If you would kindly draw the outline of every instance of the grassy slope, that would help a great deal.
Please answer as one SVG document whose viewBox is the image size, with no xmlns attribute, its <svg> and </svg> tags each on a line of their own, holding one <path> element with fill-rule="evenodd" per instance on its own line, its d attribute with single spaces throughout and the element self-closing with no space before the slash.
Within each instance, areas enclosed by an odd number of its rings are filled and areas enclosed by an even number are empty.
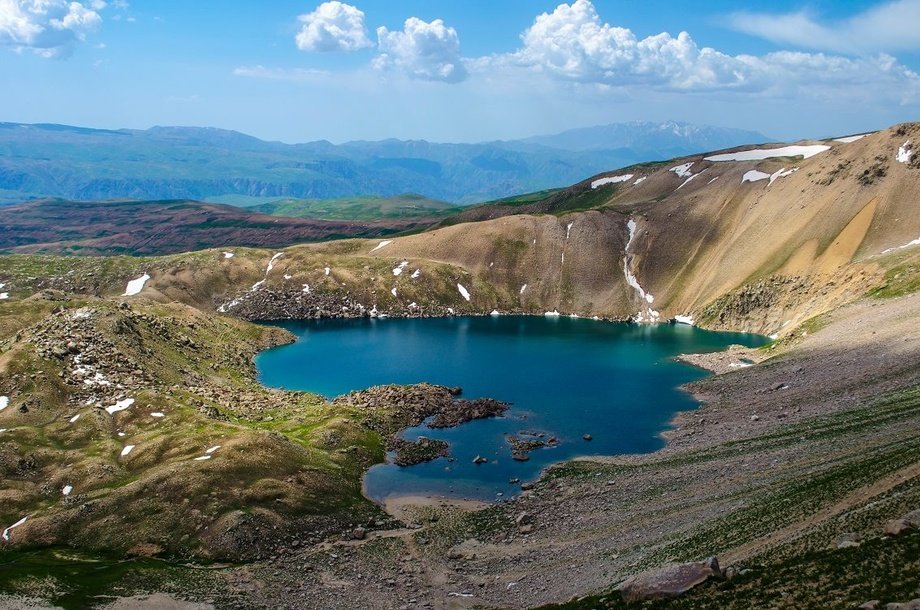
<svg viewBox="0 0 920 610">
<path fill-rule="evenodd" d="M 248 209 L 269 215 L 326 220 L 369 221 L 389 219 L 424 218 L 434 220 L 455 212 L 458 208 L 452 204 L 412 194 L 406 194 L 393 197 L 354 197 L 322 200 L 318 199 L 282 199 L 249 207 Z"/>
</svg>

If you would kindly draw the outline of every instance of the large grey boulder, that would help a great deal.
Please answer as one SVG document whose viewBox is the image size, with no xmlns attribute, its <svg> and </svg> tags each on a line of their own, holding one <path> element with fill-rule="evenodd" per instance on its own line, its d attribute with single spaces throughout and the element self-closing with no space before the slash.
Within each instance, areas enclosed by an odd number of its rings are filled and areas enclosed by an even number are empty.
<svg viewBox="0 0 920 610">
<path fill-rule="evenodd" d="M 707 561 L 682 564 L 671 564 L 658 569 L 645 572 L 631 577 L 622 583 L 619 588 L 624 601 L 639 601 L 674 598 L 683 594 L 702 583 L 711 577 L 721 575 L 716 558 L 711 558 Z"/>
</svg>

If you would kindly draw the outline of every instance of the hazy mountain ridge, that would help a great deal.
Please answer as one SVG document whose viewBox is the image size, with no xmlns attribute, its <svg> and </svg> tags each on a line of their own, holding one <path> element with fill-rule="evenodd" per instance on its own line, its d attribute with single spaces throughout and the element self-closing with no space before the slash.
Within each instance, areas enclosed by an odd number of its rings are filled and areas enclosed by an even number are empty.
<svg viewBox="0 0 920 610">
<path fill-rule="evenodd" d="M 574 131 L 535 139 L 467 144 L 445 144 L 416 140 L 353 141 L 338 145 L 323 140 L 299 144 L 269 142 L 237 132 L 213 128 L 181 127 L 156 127 L 146 130 L 106 130 L 46 124 L 34 125 L 0 123 L 0 201 L 16 202 L 39 197 L 58 197 L 77 200 L 123 199 L 201 199 L 225 195 L 322 199 L 366 195 L 391 196 L 409 192 L 456 203 L 470 203 L 575 183 L 592 174 L 635 163 L 768 139 L 757 133 L 685 125 L 683 131 L 669 127 L 678 124 L 632 124 Z M 597 148 L 600 141 L 609 142 L 609 146 Z"/>
</svg>

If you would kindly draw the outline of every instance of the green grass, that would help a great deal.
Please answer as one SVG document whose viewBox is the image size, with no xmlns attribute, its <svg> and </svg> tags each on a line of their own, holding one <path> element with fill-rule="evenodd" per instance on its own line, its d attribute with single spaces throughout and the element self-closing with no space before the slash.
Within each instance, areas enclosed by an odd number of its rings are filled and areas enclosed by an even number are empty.
<svg viewBox="0 0 920 610">
<path fill-rule="evenodd" d="M 420 218 L 442 218 L 462 209 L 452 204 L 413 194 L 406 194 L 392 197 L 379 197 L 371 196 L 330 199 L 282 199 L 249 207 L 251 211 L 280 216 L 326 220 L 351 221 L 367 221 Z"/>
</svg>

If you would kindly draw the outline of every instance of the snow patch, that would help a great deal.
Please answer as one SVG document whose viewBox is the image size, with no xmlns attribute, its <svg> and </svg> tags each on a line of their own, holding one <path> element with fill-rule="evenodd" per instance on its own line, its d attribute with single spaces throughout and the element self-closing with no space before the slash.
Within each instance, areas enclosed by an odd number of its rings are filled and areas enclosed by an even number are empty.
<svg viewBox="0 0 920 610">
<path fill-rule="evenodd" d="M 404 260 L 396 267 L 392 270 L 393 275 L 395 276 L 399 276 L 407 266 L 408 266 L 409 262 Z"/>
<path fill-rule="evenodd" d="M 391 291 L 390 291 L 393 297 L 397 297 L 397 290 L 395 286 Z"/>
<path fill-rule="evenodd" d="M 920 238 L 918 238 L 901 246 L 896 247 L 887 249 L 882 252 L 882 254 L 886 254 L 897 250 L 906 248 L 917 245 L 920 245 Z"/>
<path fill-rule="evenodd" d="M 569 239 L 572 226 L 573 226 L 574 222 L 569 222 L 566 229 L 566 239 Z"/>
<path fill-rule="evenodd" d="M 73 486 L 69 485 L 65 485 L 62 489 L 62 493 L 64 496 L 68 496 L 73 490 Z"/>
<path fill-rule="evenodd" d="M 596 189 L 603 185 L 610 184 L 618 183 L 627 181 L 633 178 L 633 173 L 624 175 L 600 178 L 591 182 L 591 188 Z"/>
<path fill-rule="evenodd" d="M 494 309 L 490 314 L 490 316 L 496 317 L 501 315 L 501 313 L 496 309 Z"/>
<path fill-rule="evenodd" d="M 773 182 L 779 178 L 786 177 L 794 173 L 800 169 L 798 167 L 794 167 L 788 170 L 784 167 L 771 175 L 769 179 L 769 185 L 772 185 Z"/>
<path fill-rule="evenodd" d="M 761 160 L 778 157 L 790 157 L 801 156 L 806 159 L 826 151 L 832 147 L 825 145 L 793 145 L 778 148 L 766 149 L 757 149 L 721 154 L 705 157 L 705 160 L 717 162 L 732 161 L 750 161 Z"/>
<path fill-rule="evenodd" d="M 78 413 L 69 419 L 69 423 L 74 423 L 80 419 L 81 414 Z"/>
<path fill-rule="evenodd" d="M 165 417 L 165 414 L 161 412 L 152 412 L 150 415 L 155 418 L 161 418 Z"/>
<path fill-rule="evenodd" d="M 303 284 L 303 293 L 309 294 L 311 291 L 309 284 Z"/>
<path fill-rule="evenodd" d="M 669 170 L 675 173 L 679 177 L 686 178 L 692 175 L 692 172 L 690 172 L 690 168 L 693 166 L 694 162 L 690 162 L 673 167 Z"/>
<path fill-rule="evenodd" d="M 745 368 L 753 366 L 754 365 L 752 363 L 740 362 L 737 363 L 729 363 L 728 367 L 735 368 Z"/>
<path fill-rule="evenodd" d="M 284 253 L 279 252 L 274 255 L 273 256 L 270 260 L 267 267 L 265 272 L 266 276 L 267 276 L 270 271 L 274 268 L 274 264 L 277 259 L 282 256 L 283 256 Z"/>
<path fill-rule="evenodd" d="M 0 300 L 4 300 L 9 299 L 9 293 L 7 292 L 3 292 L 1 293 L 0 294 Z"/>
<path fill-rule="evenodd" d="M 2 411 L 8 407 L 9 405 L 9 397 L 7 396 L 0 396 L 0 411 Z"/>
<path fill-rule="evenodd" d="M 629 250 L 635 238 L 637 226 L 634 220 L 630 219 L 627 224 L 629 236 L 624 252 L 623 266 L 624 274 L 627 284 L 635 290 L 638 295 L 650 305 L 654 301 L 654 297 L 643 289 L 639 283 L 637 278 L 631 271 L 631 263 L 632 257 L 629 252 Z M 657 321 L 659 317 L 659 313 L 646 305 L 645 310 L 637 313 L 634 319 L 638 322 L 652 322 Z"/>
<path fill-rule="evenodd" d="M 466 288 L 462 285 L 458 283 L 457 284 L 457 288 L 461 295 L 466 301 L 470 301 L 470 294 Z"/>
<path fill-rule="evenodd" d="M 641 183 L 647 179 L 647 176 L 643 176 L 639 178 L 634 182 L 634 185 L 637 185 Z"/>
<path fill-rule="evenodd" d="M 678 186 L 676 190 L 680 190 L 682 188 L 691 181 L 699 176 L 701 174 L 693 174 L 688 176 L 684 182 L 679 186 Z"/>
<path fill-rule="evenodd" d="M 523 295 L 526 290 L 528 286 L 528 284 L 523 284 L 519 292 L 520 295 Z"/>
<path fill-rule="evenodd" d="M 750 182 L 755 182 L 770 179 L 771 175 L 757 170 L 750 170 L 743 175 L 741 183 Z"/>
<path fill-rule="evenodd" d="M 210 455 L 205 455 L 198 457 L 194 458 L 195 461 L 203 461 L 211 459 L 212 456 Z"/>
<path fill-rule="evenodd" d="M 835 142 L 847 143 L 851 143 L 863 138 L 872 134 L 867 133 L 837 138 L 833 138 Z"/>
<path fill-rule="evenodd" d="M 289 280 L 293 278 L 293 276 L 289 274 L 282 275 L 285 280 Z"/>
<path fill-rule="evenodd" d="M 222 447 L 220 446 L 222 445 L 217 445 L 211 447 L 207 449 L 205 453 L 208 454 L 212 454 Z"/>
<path fill-rule="evenodd" d="M 143 289 L 148 280 L 151 279 L 149 274 L 145 273 L 140 277 L 128 282 L 125 292 L 122 296 L 133 296 L 139 294 Z"/>
<path fill-rule="evenodd" d="M 136 446 L 137 445 L 126 445 L 122 450 L 120 456 L 124 457 L 130 454 Z"/>
<path fill-rule="evenodd" d="M 418 269 L 416 269 L 412 274 L 410 277 L 411 279 L 415 279 L 419 277 L 420 275 L 420 270 Z"/>
<path fill-rule="evenodd" d="M 224 252 L 223 253 L 224 259 L 230 259 L 234 257 L 236 253 L 232 252 L 226 251 Z"/>
<path fill-rule="evenodd" d="M 553 311 L 549 311 L 544 313 L 545 318 L 546 317 L 560 317 L 561 314 L 557 311 L 559 310 L 554 309 Z"/>
<path fill-rule="evenodd" d="M 324 272 L 326 276 L 329 276 L 331 272 L 331 268 L 327 266 L 327 267 L 324 268 Z"/>
<path fill-rule="evenodd" d="M 251 287 L 250 291 L 253 292 L 257 291 L 264 283 L 265 281 L 264 279 L 257 282 Z"/>
<path fill-rule="evenodd" d="M 135 403 L 135 399 L 131 398 L 128 398 L 117 402 L 113 405 L 105 408 L 105 411 L 111 414 L 122 411 L 128 408 Z"/>
<path fill-rule="evenodd" d="M 677 315 L 673 317 L 676 323 L 684 324 L 694 326 L 695 322 L 693 316 L 688 314 L 689 315 Z"/>
<path fill-rule="evenodd" d="M 898 152 L 896 156 L 896 160 L 901 163 L 908 163 L 912 156 L 913 152 L 911 146 L 911 141 L 909 140 L 899 147 Z"/>
<path fill-rule="evenodd" d="M 384 247 L 392 243 L 392 240 L 382 240 L 384 241 L 380 241 L 378 245 L 373 248 L 370 252 L 371 253 Z"/>
<path fill-rule="evenodd" d="M 720 176 L 716 176 L 710 180 L 707 184 L 707 185 L 711 184 L 717 180 L 718 180 Z"/>
<path fill-rule="evenodd" d="M 10 541 L 10 532 L 14 529 L 22 525 L 27 521 L 28 517 L 24 517 L 12 525 L 8 527 L 3 530 L 2 534 L 0 534 L 0 538 L 5 541 Z"/>
</svg>

